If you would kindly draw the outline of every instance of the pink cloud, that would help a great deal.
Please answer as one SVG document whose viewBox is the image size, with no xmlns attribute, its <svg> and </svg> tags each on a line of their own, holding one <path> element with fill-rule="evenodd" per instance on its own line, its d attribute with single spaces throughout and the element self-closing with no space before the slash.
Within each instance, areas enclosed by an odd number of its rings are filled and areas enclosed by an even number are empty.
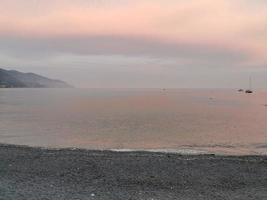
<svg viewBox="0 0 267 200">
<path fill-rule="evenodd" d="M 0 21 L 0 34 L 22 35 L 28 37 L 34 36 L 38 37 L 70 36 L 83 37 L 95 35 L 112 35 L 126 37 L 148 37 L 161 41 L 180 44 L 181 42 L 190 44 L 204 44 L 216 48 L 221 48 L 232 49 L 236 51 L 244 51 L 251 55 L 251 62 L 265 62 L 265 56 L 267 49 L 267 36 L 258 37 L 259 28 L 267 25 L 267 5 L 253 10 L 248 4 L 241 0 L 234 1 L 230 0 L 200 0 L 196 1 L 192 0 L 171 0 L 167 2 L 163 0 L 151 0 L 119 1 L 121 0 L 101 1 L 93 4 L 92 1 L 76 0 L 78 1 L 63 0 L 31 1 L 12 0 L 2 3 L 0 10 L 1 14 Z"/>
</svg>

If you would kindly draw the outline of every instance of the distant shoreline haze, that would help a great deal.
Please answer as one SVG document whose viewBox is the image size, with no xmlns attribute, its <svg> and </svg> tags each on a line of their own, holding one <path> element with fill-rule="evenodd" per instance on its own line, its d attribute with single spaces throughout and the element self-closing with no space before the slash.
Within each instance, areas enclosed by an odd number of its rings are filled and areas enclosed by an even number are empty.
<svg viewBox="0 0 267 200">
<path fill-rule="evenodd" d="M 9 70 L 1 69 L 0 67 L 0 88 L 70 88 L 71 86 L 65 82 L 64 81 L 51 79 L 32 73 L 25 73 L 14 70 Z"/>
</svg>

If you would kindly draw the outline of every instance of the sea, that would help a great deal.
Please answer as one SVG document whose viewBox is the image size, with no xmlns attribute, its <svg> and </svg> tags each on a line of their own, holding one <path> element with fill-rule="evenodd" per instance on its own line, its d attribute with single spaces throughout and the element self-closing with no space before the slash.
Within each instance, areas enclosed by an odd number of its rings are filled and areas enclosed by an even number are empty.
<svg viewBox="0 0 267 200">
<path fill-rule="evenodd" d="M 233 155 L 267 155 L 267 91 L 262 90 L 256 91 L 252 94 L 248 94 L 232 89 L 7 89 L 1 88 L 0 93 L 0 143 L 22 145 L 47 148 L 78 148 L 98 150 L 167 152 L 187 154 L 208 154 Z"/>
</svg>

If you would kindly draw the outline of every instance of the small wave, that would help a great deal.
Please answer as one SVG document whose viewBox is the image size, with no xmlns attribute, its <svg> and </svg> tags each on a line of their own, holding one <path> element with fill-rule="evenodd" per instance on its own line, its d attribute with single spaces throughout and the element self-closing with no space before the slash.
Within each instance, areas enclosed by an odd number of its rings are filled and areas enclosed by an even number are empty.
<svg viewBox="0 0 267 200">
<path fill-rule="evenodd" d="M 162 153 L 171 153 L 191 155 L 194 154 L 207 154 L 208 152 L 208 151 L 192 149 L 110 149 L 111 151 L 120 152 L 145 152 Z"/>
</svg>

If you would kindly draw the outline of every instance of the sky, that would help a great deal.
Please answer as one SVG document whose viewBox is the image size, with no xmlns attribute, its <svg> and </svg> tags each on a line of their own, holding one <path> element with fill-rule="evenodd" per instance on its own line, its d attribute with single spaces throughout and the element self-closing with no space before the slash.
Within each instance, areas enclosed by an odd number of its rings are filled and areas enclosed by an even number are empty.
<svg viewBox="0 0 267 200">
<path fill-rule="evenodd" d="M 254 87 L 261 88 L 267 88 L 267 0 L 261 0 L 0 0 L 0 68 L 19 70 L 25 72 L 33 72 L 50 77 L 64 80 L 77 87 L 94 88 L 160 88 L 164 87 L 177 88 L 232 88 L 247 87 L 251 75 Z"/>
</svg>

